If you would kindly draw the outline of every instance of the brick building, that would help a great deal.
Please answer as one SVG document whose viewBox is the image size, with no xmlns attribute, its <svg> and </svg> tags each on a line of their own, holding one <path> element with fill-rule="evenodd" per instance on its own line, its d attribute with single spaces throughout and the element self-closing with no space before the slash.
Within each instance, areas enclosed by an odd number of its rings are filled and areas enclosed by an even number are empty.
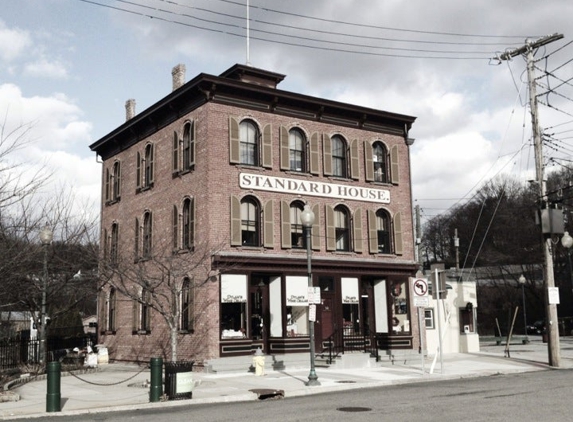
<svg viewBox="0 0 573 422">
<path fill-rule="evenodd" d="M 176 346 L 178 359 L 192 359 L 199 362 L 220 357 L 250 354 L 259 347 L 267 354 L 309 352 L 309 316 L 306 242 L 300 216 L 306 204 L 316 215 L 311 237 L 313 286 L 320 287 L 321 303 L 316 308 L 315 350 L 356 348 L 363 350 L 418 349 L 418 320 L 410 293 L 409 278 L 418 270 L 414 254 L 408 131 L 416 118 L 284 91 L 277 88 L 284 75 L 238 64 L 218 76 L 202 74 L 185 83 L 184 65 L 173 68 L 173 92 L 137 115 L 133 99 L 126 103 L 126 122 L 90 146 L 103 159 L 101 235 L 104 257 L 100 271 L 104 285 L 100 293 L 98 317 L 101 343 L 105 343 L 113 360 L 147 360 L 150 356 L 169 355 Z"/>
</svg>

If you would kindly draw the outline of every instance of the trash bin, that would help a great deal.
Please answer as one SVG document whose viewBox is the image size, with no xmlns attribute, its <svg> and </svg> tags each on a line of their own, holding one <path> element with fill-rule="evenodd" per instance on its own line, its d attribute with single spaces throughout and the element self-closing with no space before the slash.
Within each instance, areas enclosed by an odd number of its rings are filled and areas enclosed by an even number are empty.
<svg viewBox="0 0 573 422">
<path fill-rule="evenodd" d="M 264 374 L 265 362 L 265 357 L 263 354 L 262 349 L 258 348 L 255 353 L 254 357 L 253 358 L 253 365 L 255 368 L 255 375 L 258 376 L 263 376 Z"/>
<path fill-rule="evenodd" d="M 164 362 L 165 372 L 165 394 L 169 400 L 192 399 L 192 392 L 194 385 L 192 377 L 192 368 L 195 361 L 179 361 L 175 362 Z"/>
</svg>

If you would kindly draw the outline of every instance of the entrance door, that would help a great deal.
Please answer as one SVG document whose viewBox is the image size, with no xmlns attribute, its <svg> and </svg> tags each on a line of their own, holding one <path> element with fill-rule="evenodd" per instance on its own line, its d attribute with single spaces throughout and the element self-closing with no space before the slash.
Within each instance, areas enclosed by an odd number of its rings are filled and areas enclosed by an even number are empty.
<svg viewBox="0 0 573 422">
<path fill-rule="evenodd" d="M 335 300 L 334 279 L 331 277 L 320 277 L 319 282 L 321 293 L 321 304 L 317 306 L 317 322 L 315 325 L 315 347 L 317 352 L 327 350 L 329 346 L 330 341 L 335 351 L 341 344 L 341 338 L 337 334 L 336 312 L 334 308 Z"/>
<path fill-rule="evenodd" d="M 249 336 L 253 342 L 253 346 L 256 348 L 261 347 L 262 351 L 268 352 L 268 342 L 270 327 L 268 285 L 262 278 L 258 278 L 253 277 L 250 287 L 250 306 L 249 313 L 250 319 L 249 332 Z"/>
</svg>

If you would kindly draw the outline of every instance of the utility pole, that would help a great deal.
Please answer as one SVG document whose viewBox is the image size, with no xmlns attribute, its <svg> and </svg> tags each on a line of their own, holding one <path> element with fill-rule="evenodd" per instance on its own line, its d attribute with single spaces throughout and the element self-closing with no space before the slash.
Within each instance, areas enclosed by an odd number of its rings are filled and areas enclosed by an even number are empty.
<svg viewBox="0 0 573 422">
<path fill-rule="evenodd" d="M 416 240 L 415 238 L 417 254 L 419 268 L 419 272 L 423 270 L 423 259 L 421 251 L 421 231 L 420 210 L 420 206 L 416 204 L 415 208 L 416 226 Z"/>
<path fill-rule="evenodd" d="M 526 40 L 525 46 L 507 52 L 498 57 L 502 60 L 507 60 L 520 55 L 526 55 L 529 90 L 529 98 L 531 113 L 536 169 L 536 179 L 539 190 L 539 196 L 542 203 L 540 208 L 548 207 L 546 191 L 546 183 L 544 178 L 543 151 L 538 116 L 538 106 L 535 80 L 534 51 L 540 47 L 563 38 L 563 34 L 553 34 L 541 38 L 535 41 Z M 547 235 L 542 233 L 544 257 L 544 300 L 546 312 L 546 322 L 548 338 L 548 364 L 553 367 L 560 367 L 560 352 L 557 307 L 555 303 L 550 303 L 549 296 L 549 289 L 555 287 L 553 264 L 551 233 Z"/>
</svg>

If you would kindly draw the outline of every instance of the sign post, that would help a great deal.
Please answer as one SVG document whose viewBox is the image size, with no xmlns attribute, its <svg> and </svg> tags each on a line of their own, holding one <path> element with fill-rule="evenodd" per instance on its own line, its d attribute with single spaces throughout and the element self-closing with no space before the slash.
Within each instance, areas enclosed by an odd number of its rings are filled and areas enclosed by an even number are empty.
<svg viewBox="0 0 573 422">
<path fill-rule="evenodd" d="M 424 322 L 424 318 L 425 308 L 429 306 L 428 287 L 427 279 L 419 278 L 411 278 L 412 283 L 411 283 L 413 291 L 414 304 L 417 308 L 420 340 L 420 347 L 422 375 L 426 374 L 425 373 L 424 341 L 422 329 Z"/>
</svg>

